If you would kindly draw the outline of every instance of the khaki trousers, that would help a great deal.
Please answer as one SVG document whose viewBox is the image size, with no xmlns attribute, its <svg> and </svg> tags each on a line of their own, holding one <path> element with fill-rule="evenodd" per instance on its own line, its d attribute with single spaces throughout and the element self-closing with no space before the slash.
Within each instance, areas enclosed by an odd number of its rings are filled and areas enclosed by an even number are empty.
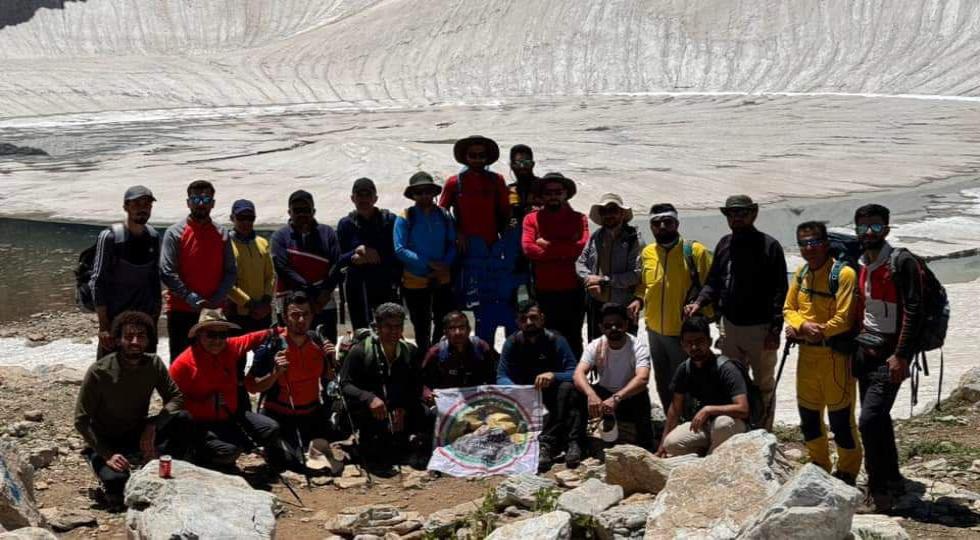
<svg viewBox="0 0 980 540">
<path fill-rule="evenodd" d="M 705 423 L 700 431 L 691 431 L 691 422 L 686 422 L 674 428 L 666 437 L 664 444 L 664 448 L 670 456 L 675 456 L 695 453 L 699 454 L 712 452 L 721 444 L 732 436 L 746 431 L 746 425 L 742 420 L 722 415 L 714 418 Z"/>
<path fill-rule="evenodd" d="M 718 346 L 722 353 L 730 359 L 739 361 L 742 365 L 751 369 L 752 380 L 759 389 L 763 404 L 768 409 L 775 391 L 775 371 L 777 363 L 777 350 L 767 351 L 763 349 L 764 342 L 769 333 L 770 324 L 746 326 L 738 326 L 723 318 L 720 323 L 721 335 Z M 767 410 L 764 415 L 762 425 L 756 427 L 771 431 L 774 417 L 774 410 Z"/>
</svg>

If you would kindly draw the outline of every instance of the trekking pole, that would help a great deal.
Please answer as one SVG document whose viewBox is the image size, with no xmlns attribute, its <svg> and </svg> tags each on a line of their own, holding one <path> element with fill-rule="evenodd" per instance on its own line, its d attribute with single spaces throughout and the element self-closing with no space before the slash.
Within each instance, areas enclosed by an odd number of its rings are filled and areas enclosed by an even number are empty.
<svg viewBox="0 0 980 540">
<path fill-rule="evenodd" d="M 341 401 L 345 411 L 349 423 L 351 427 L 353 437 L 359 460 L 361 463 L 359 467 L 366 475 L 368 486 L 373 486 L 373 479 L 368 469 L 365 458 L 363 454 L 363 448 L 361 441 L 360 431 L 353 422 L 353 418 L 341 388 L 340 395 Z"/>
<path fill-rule="evenodd" d="M 307 484 L 307 489 L 312 489 L 312 484 L 306 460 L 306 447 L 303 441 L 301 430 L 297 421 L 295 424 L 295 428 L 299 450 L 300 462 L 304 469 L 303 474 Z M 296 409 L 287 375 L 285 383 L 289 403 L 295 422 L 296 413 Z"/>
<path fill-rule="evenodd" d="M 772 396 L 768 405 L 768 410 L 775 418 L 776 390 L 781 379 L 782 374 L 791 349 L 796 343 L 795 341 L 787 339 L 786 343 L 784 347 L 783 354 L 778 369 Z"/>
</svg>

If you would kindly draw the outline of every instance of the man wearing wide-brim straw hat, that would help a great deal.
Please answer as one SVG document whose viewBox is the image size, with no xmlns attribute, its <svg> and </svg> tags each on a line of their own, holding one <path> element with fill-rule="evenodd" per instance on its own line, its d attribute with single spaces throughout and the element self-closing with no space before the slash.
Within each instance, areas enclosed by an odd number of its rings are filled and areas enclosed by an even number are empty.
<svg viewBox="0 0 980 540">
<path fill-rule="evenodd" d="M 459 247 L 465 251 L 467 243 L 474 239 L 481 239 L 489 249 L 498 239 L 500 234 L 508 224 L 510 213 L 509 193 L 504 177 L 489 170 L 489 166 L 499 159 L 500 152 L 497 143 L 491 139 L 480 135 L 473 135 L 459 140 L 454 144 L 453 153 L 457 162 L 464 166 L 460 172 L 448 179 L 439 201 L 440 206 L 452 212 L 457 223 Z"/>
<path fill-rule="evenodd" d="M 196 427 L 204 436 L 196 455 L 198 463 L 207 466 L 225 467 L 233 465 L 243 451 L 252 450 L 250 438 L 262 445 L 266 452 L 266 458 L 270 465 L 279 468 L 287 464 L 280 440 L 278 424 L 273 420 L 245 409 L 239 401 L 238 360 L 247 352 L 255 349 L 272 336 L 278 338 L 271 330 L 254 331 L 237 337 L 229 337 L 229 332 L 241 327 L 228 321 L 219 310 L 202 309 L 198 321 L 187 333 L 191 343 L 171 364 L 169 370 L 171 377 L 184 396 L 184 407 L 190 414 Z"/>
<path fill-rule="evenodd" d="M 721 314 L 721 337 L 719 347 L 724 355 L 751 367 L 753 380 L 758 386 L 765 404 L 772 404 L 775 387 L 775 368 L 783 323 L 783 305 L 788 289 L 787 270 L 783 249 L 776 239 L 756 229 L 754 225 L 760 207 L 747 195 L 735 195 L 728 198 L 720 210 L 727 220 L 732 233 L 723 237 L 717 245 L 708 279 L 697 299 L 685 308 L 685 315 L 691 315 L 710 303 L 717 305 Z M 767 409 L 762 427 L 771 430 L 774 410 Z"/>
<path fill-rule="evenodd" d="M 632 300 L 634 290 L 640 278 L 639 255 L 645 245 L 636 228 L 629 224 L 633 217 L 633 210 L 624 204 L 619 194 L 605 193 L 590 209 L 589 218 L 600 227 L 590 237 L 588 244 L 579 256 L 576 263 L 576 272 L 587 292 L 587 333 L 590 341 L 601 336 L 599 311 L 604 303 L 610 302 L 625 306 Z M 634 319 L 627 329 L 632 334 L 636 334 L 637 325 Z"/>
</svg>

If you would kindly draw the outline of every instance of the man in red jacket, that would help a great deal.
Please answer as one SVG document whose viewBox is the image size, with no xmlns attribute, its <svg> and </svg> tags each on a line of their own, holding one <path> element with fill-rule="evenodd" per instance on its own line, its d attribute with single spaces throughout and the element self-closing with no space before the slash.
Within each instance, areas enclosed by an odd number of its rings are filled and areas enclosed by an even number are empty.
<svg viewBox="0 0 980 540">
<path fill-rule="evenodd" d="M 228 338 L 229 331 L 241 328 L 227 321 L 218 310 L 203 309 L 198 323 L 187 332 L 192 344 L 172 362 L 168 372 L 185 398 L 185 408 L 192 418 L 194 425 L 204 436 L 196 461 L 200 464 L 221 467 L 233 467 L 241 452 L 257 444 L 265 449 L 267 462 L 276 469 L 286 464 L 279 433 L 279 426 L 274 420 L 243 408 L 239 402 L 237 360 L 248 351 L 253 350 L 272 337 L 279 339 L 273 330 L 262 330 Z"/>
<path fill-rule="evenodd" d="M 470 240 L 474 238 L 482 239 L 488 249 L 498 240 L 500 232 L 507 226 L 510 214 L 509 192 L 504 177 L 487 169 L 499 158 L 499 148 L 496 142 L 486 137 L 475 135 L 458 140 L 454 146 L 454 158 L 465 167 L 460 173 L 447 179 L 439 201 L 439 206 L 451 210 L 457 223 L 457 242 L 459 249 L 465 251 Z"/>
<path fill-rule="evenodd" d="M 534 285 L 537 300 L 545 314 L 548 327 L 558 332 L 568 341 L 576 359 L 581 358 L 583 347 L 582 330 L 585 312 L 585 298 L 575 270 L 575 262 L 589 240 L 588 220 L 585 215 L 572 209 L 567 201 L 574 196 L 576 189 L 574 181 L 559 173 L 548 173 L 541 180 L 540 185 L 544 206 L 526 216 L 523 223 L 522 245 L 523 251 L 531 261 L 534 269 Z"/>
</svg>

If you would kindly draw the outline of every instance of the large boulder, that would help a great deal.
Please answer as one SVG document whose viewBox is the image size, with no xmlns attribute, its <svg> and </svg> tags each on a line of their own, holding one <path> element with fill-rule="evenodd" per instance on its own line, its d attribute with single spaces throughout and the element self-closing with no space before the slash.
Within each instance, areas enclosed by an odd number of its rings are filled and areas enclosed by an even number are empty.
<svg viewBox="0 0 980 540">
<path fill-rule="evenodd" d="M 785 538 L 804 539 L 844 539 L 850 531 L 853 516 L 862 495 L 858 490 L 834 478 L 817 465 L 807 464 L 767 501 L 766 507 L 754 516 L 744 527 L 740 538 L 753 539 Z"/>
<path fill-rule="evenodd" d="M 637 492 L 657 494 L 663 488 L 672 470 L 682 463 L 689 463 L 700 459 L 695 454 L 662 459 L 655 456 L 650 452 L 640 447 L 631 445 L 618 445 L 605 451 L 606 483 L 622 486 L 625 495 L 629 495 Z"/>
<path fill-rule="evenodd" d="M 22 458 L 14 444 L 0 441 L 0 526 L 9 530 L 25 527 L 42 527 L 46 525 L 45 520 L 38 510 L 34 492 L 34 469 L 27 460 Z"/>
<path fill-rule="evenodd" d="M 486 540 L 568 540 L 571 535 L 571 515 L 562 511 L 555 511 L 537 517 L 512 523 L 501 527 L 495 530 L 488 536 Z"/>
<path fill-rule="evenodd" d="M 0 540 L 58 540 L 56 535 L 47 529 L 36 527 L 25 527 L 7 532 L 0 532 Z"/>
<path fill-rule="evenodd" d="M 597 479 L 593 478 L 588 480 L 578 487 L 560 495 L 558 499 L 558 509 L 569 513 L 574 516 L 586 516 L 594 518 L 600 513 L 618 503 L 623 499 L 623 489 L 619 486 L 607 484 Z"/>
<path fill-rule="evenodd" d="M 187 462 L 176 460 L 172 462 L 172 479 L 163 479 L 158 476 L 158 462 L 154 460 L 132 475 L 125 488 L 125 503 L 129 508 L 126 519 L 130 537 L 152 540 L 178 538 L 213 538 L 268 539 L 275 535 L 277 502 L 272 494 L 252 489 L 241 477 L 228 475 L 195 466 Z"/>
<path fill-rule="evenodd" d="M 889 516 L 877 514 L 858 514 L 853 517 L 851 528 L 851 532 L 855 540 L 909 540 L 910 536 L 899 523 L 896 519 Z"/>
<path fill-rule="evenodd" d="M 552 479 L 531 475 L 517 475 L 506 478 L 495 490 L 499 508 L 513 505 L 525 508 L 533 509 L 538 492 L 545 490 L 557 489 L 556 484 Z"/>
<path fill-rule="evenodd" d="M 678 465 L 668 477 L 666 484 L 655 500 L 647 521 L 645 538 L 649 540 L 689 537 L 734 538 L 750 518 L 767 506 L 767 499 L 777 491 L 790 475 L 792 467 L 780 453 L 775 436 L 762 430 L 757 430 L 732 437 L 704 459 Z"/>
<path fill-rule="evenodd" d="M 980 367 L 973 367 L 964 373 L 961 377 L 958 385 L 953 391 L 950 396 L 950 400 L 962 400 L 971 403 L 975 403 L 980 401 Z"/>
</svg>

